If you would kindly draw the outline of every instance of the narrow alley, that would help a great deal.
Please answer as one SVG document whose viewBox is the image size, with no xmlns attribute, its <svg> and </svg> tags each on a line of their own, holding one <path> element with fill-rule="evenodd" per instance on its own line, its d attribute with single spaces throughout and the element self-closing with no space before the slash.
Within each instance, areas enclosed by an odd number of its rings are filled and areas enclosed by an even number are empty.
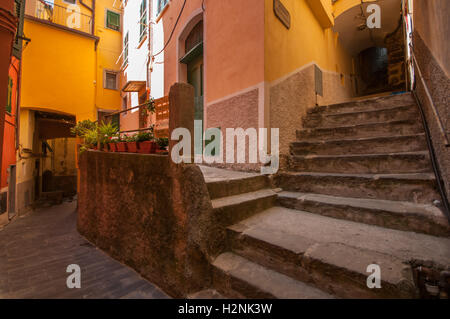
<svg viewBox="0 0 450 319">
<path fill-rule="evenodd" d="M 166 294 L 140 276 L 130 268 L 121 264 L 93 246 L 79 235 L 76 229 L 76 201 L 66 202 L 61 205 L 43 208 L 21 218 L 17 218 L 7 227 L 0 229 L 0 241 L 6 244 L 0 246 L 0 295 L 4 298 L 31 298 L 35 299 L 52 298 L 70 299 L 93 298 L 97 299 L 124 298 L 156 299 L 167 298 Z M 81 267 L 81 289 L 69 289 L 65 283 L 70 273 L 66 273 L 67 265 L 76 264 Z"/>
</svg>

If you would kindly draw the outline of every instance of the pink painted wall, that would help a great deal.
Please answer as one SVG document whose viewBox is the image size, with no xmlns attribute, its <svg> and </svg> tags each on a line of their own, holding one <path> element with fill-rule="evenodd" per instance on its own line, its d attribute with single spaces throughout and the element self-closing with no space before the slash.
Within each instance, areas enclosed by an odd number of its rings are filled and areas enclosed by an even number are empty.
<svg viewBox="0 0 450 319">
<path fill-rule="evenodd" d="M 204 40 L 205 86 L 206 104 L 248 88 L 264 81 L 264 1 L 258 0 L 229 0 L 225 1 L 205 1 L 204 24 Z M 202 0 L 191 0 L 186 2 L 186 6 L 170 43 L 165 51 L 164 59 L 165 65 L 165 96 L 169 92 L 171 85 L 178 81 L 184 82 L 186 79 L 179 79 L 180 65 L 178 61 L 180 57 L 179 42 L 179 36 L 194 16 L 202 12 Z M 167 42 L 183 3 L 183 0 L 172 0 L 167 9 L 162 15 L 164 30 L 165 42 Z"/>
</svg>

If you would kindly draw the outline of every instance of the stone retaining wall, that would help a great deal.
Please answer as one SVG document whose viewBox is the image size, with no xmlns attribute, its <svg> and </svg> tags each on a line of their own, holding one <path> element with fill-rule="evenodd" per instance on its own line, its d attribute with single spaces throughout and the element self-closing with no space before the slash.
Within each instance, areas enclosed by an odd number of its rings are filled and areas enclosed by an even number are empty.
<svg viewBox="0 0 450 319">
<path fill-rule="evenodd" d="M 217 250 L 217 244 L 222 241 L 214 235 L 218 232 L 212 218 L 211 203 L 203 175 L 197 165 L 174 165 L 167 156 L 133 154 L 129 153 L 109 153 L 94 151 L 87 151 L 80 156 L 79 163 L 81 172 L 78 211 L 78 231 L 91 242 L 114 258 L 133 268 L 143 276 L 174 297 L 184 297 L 190 293 L 209 286 L 210 275 L 209 262 Z"/>
</svg>

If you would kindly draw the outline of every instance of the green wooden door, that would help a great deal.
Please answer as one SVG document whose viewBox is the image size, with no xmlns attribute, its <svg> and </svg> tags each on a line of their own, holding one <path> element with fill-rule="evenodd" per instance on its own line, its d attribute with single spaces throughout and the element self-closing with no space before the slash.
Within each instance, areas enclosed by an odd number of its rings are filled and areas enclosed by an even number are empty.
<svg viewBox="0 0 450 319">
<path fill-rule="evenodd" d="M 187 64 L 188 74 L 187 79 L 188 77 L 188 83 L 192 85 L 195 91 L 194 98 L 194 104 L 195 110 L 194 119 L 203 121 L 204 112 L 203 97 L 203 56 L 200 55 Z M 195 152 L 196 155 L 202 154 L 203 149 L 196 149 Z M 202 135 L 203 133 L 203 122 L 202 124 Z"/>
</svg>

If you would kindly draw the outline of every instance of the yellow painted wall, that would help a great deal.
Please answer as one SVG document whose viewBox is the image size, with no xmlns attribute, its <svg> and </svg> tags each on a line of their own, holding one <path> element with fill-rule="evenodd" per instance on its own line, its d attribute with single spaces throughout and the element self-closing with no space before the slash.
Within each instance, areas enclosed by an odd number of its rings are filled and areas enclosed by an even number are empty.
<svg viewBox="0 0 450 319">
<path fill-rule="evenodd" d="M 32 40 L 23 52 L 21 99 L 21 108 L 29 108 L 47 110 L 75 115 L 79 118 L 94 118 L 95 44 L 95 40 L 90 38 L 26 19 L 23 32 Z"/>
<path fill-rule="evenodd" d="M 281 0 L 290 13 L 291 17 L 291 28 L 288 30 L 278 19 L 275 15 L 273 9 L 273 0 L 266 0 L 266 4 L 265 17 L 266 21 L 265 28 L 265 76 L 267 81 L 271 82 L 289 74 L 309 63 L 315 62 L 324 70 L 341 73 L 350 74 L 352 70 L 352 64 L 351 57 L 339 43 L 338 38 L 338 34 L 334 33 L 331 28 L 323 28 L 312 9 L 308 4 L 308 0 Z"/>
<path fill-rule="evenodd" d="M 122 84 L 118 83 L 118 90 L 104 89 L 104 69 L 120 72 L 120 62 L 115 64 L 120 55 L 122 38 L 119 31 L 110 30 L 105 27 L 106 18 L 106 7 L 120 14 L 121 13 L 118 7 L 120 2 L 116 0 L 117 6 L 113 8 L 114 0 L 96 1 L 95 36 L 99 37 L 97 48 L 95 39 L 30 20 L 25 20 L 24 33 L 32 40 L 23 52 L 22 108 L 39 109 L 76 115 L 77 121 L 87 119 L 97 120 L 97 110 L 120 110 L 121 103 L 120 90 Z M 33 12 L 32 1 L 27 3 L 27 12 L 30 16 Z M 89 14 L 88 10 L 80 5 L 80 9 L 83 14 Z M 55 4 L 67 6 L 62 0 L 56 0 Z M 90 1 L 86 1 L 86 5 L 91 5 Z M 59 22 L 64 21 L 58 18 Z"/>
<path fill-rule="evenodd" d="M 27 110 L 21 110 L 20 115 L 20 123 L 21 127 L 25 127 L 28 129 L 21 129 L 19 137 L 20 144 L 19 151 L 22 151 L 24 149 L 33 149 L 34 128 L 35 124 L 34 117 L 34 112 Z M 32 173 L 34 169 L 34 161 L 31 159 L 22 159 L 19 157 L 17 161 L 17 183 L 19 184 L 31 179 L 33 178 Z M 21 152 L 24 157 L 30 157 L 27 155 L 25 155 Z"/>
<path fill-rule="evenodd" d="M 121 106 L 121 97 L 120 92 L 123 83 L 120 83 L 120 74 L 118 74 L 118 89 L 114 90 L 104 89 L 104 71 L 105 69 L 119 72 L 122 64 L 122 60 L 118 60 L 122 50 L 122 36 L 120 31 L 117 31 L 106 28 L 106 9 L 122 14 L 120 7 L 120 1 L 108 0 L 96 1 L 96 16 L 95 20 L 96 29 L 94 34 L 100 38 L 97 53 L 96 82 L 96 108 L 103 110 L 118 110 Z"/>
<path fill-rule="evenodd" d="M 120 31 L 109 30 L 105 27 L 106 21 L 106 7 L 120 13 L 120 1 L 116 1 L 116 8 L 113 8 L 114 0 L 97 0 L 94 36 L 88 34 L 81 34 L 26 18 L 24 28 L 24 32 L 31 41 L 23 50 L 20 124 L 20 140 L 21 148 L 31 149 L 36 155 L 41 152 L 40 145 L 35 137 L 35 123 L 33 110 L 37 110 L 74 115 L 77 121 L 88 119 L 97 120 L 97 110 L 120 110 L 121 102 L 120 92 L 121 82 L 117 86 L 117 90 L 104 89 L 104 69 L 115 71 L 119 72 L 121 63 L 115 64 L 121 54 L 122 38 Z M 37 157 L 18 159 L 18 183 L 28 182 L 33 180 L 34 165 Z M 71 138 L 68 146 L 72 148 L 65 156 L 66 166 L 72 171 L 75 167 L 75 141 Z M 36 1 L 27 0 L 26 15 L 36 17 Z M 67 27 L 67 16 L 59 17 L 53 16 L 51 21 Z M 55 158 L 60 158 L 65 145 L 58 142 L 55 146 Z M 83 14 L 90 14 L 88 9 L 80 5 L 80 9 Z M 68 6 L 61 0 L 55 0 L 55 5 Z M 86 0 L 86 4 L 92 7 L 92 1 Z M 83 29 L 78 31 L 87 31 Z"/>
</svg>

